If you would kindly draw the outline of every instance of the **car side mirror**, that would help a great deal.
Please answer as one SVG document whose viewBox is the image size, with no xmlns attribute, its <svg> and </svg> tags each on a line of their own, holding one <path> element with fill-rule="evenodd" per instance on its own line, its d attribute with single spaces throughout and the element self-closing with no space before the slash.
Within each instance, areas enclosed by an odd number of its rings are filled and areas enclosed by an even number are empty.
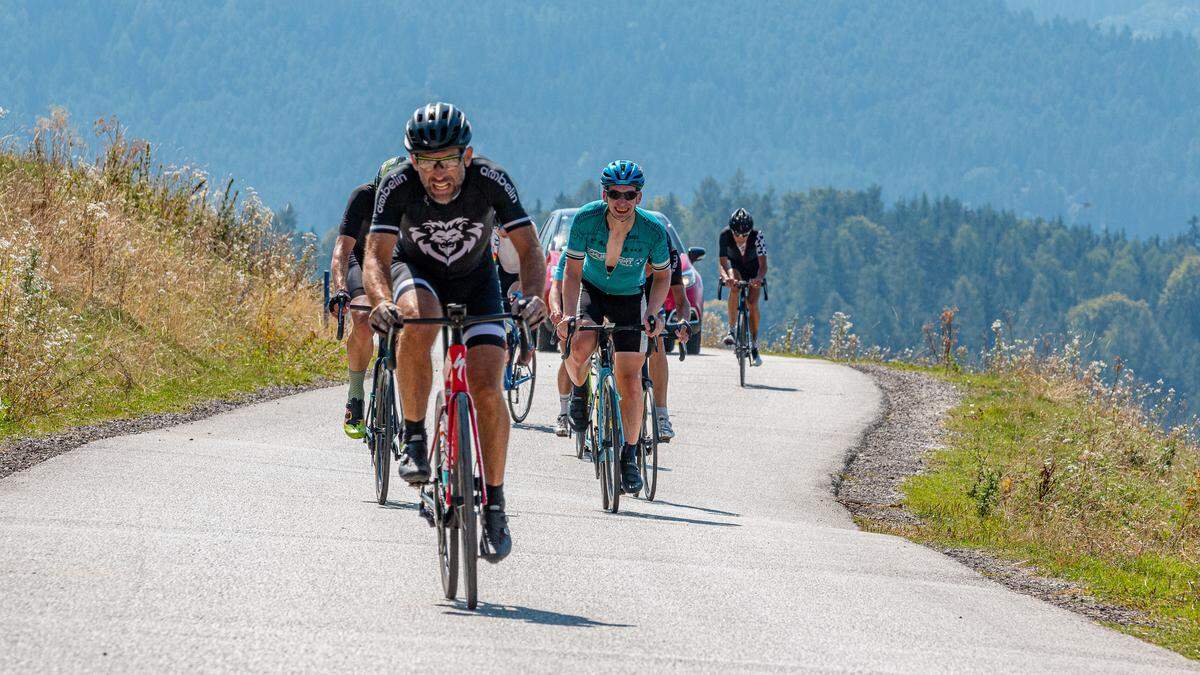
<svg viewBox="0 0 1200 675">
<path fill-rule="evenodd" d="M 706 249 L 702 247 L 692 247 L 688 249 L 688 255 L 689 259 L 693 264 L 703 259 L 706 254 Z"/>
</svg>

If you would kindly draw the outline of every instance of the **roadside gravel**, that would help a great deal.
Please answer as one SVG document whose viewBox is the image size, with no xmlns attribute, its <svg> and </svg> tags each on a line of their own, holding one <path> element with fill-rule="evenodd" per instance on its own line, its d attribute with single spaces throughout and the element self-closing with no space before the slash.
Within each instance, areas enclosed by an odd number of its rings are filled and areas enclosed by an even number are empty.
<svg viewBox="0 0 1200 675">
<path fill-rule="evenodd" d="M 152 414 L 129 419 L 114 420 L 72 428 L 45 436 L 13 440 L 0 444 L 0 479 L 96 440 L 154 430 L 207 418 L 239 407 L 272 400 L 311 390 L 343 384 L 339 381 L 323 379 L 305 384 L 268 386 L 243 395 L 202 402 L 185 411 Z"/>
<path fill-rule="evenodd" d="M 880 415 L 868 429 L 859 444 L 847 457 L 845 470 L 834 481 L 835 495 L 861 525 L 872 530 L 903 534 L 912 532 L 921 521 L 904 507 L 900 487 L 906 477 L 923 472 L 927 453 L 941 446 L 946 436 L 942 423 L 945 414 L 961 400 L 962 394 L 955 385 L 924 373 L 899 370 L 878 365 L 860 364 L 853 367 L 873 378 L 884 394 Z M 1101 603 L 1074 583 L 1042 576 L 1032 567 L 999 559 L 981 550 L 943 547 L 912 537 L 1013 590 L 1075 612 L 1098 622 L 1125 625 L 1146 625 L 1148 621 L 1143 613 L 1124 607 Z"/>
</svg>

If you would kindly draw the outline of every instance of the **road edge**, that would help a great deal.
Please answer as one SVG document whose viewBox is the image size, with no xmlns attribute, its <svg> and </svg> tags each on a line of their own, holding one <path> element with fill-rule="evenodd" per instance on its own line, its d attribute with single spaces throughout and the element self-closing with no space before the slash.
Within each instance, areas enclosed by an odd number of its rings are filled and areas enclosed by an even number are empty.
<svg viewBox="0 0 1200 675">
<path fill-rule="evenodd" d="M 246 393 L 200 402 L 183 411 L 154 413 L 131 418 L 111 420 L 72 428 L 42 436 L 8 440 L 0 445 L 0 480 L 52 458 L 98 440 L 150 431 L 204 419 L 245 406 L 270 401 L 305 392 L 345 384 L 338 380 L 323 378 L 308 383 L 266 386 Z"/>
<path fill-rule="evenodd" d="M 838 502 L 849 511 L 856 524 L 864 530 L 901 536 L 945 555 L 1014 591 L 1071 611 L 1097 623 L 1123 626 L 1146 625 L 1145 613 L 1130 608 L 1101 602 L 1076 583 L 1040 575 L 1035 568 L 1000 558 L 980 549 L 944 547 L 912 535 L 921 520 L 905 507 L 900 488 L 905 479 L 924 471 L 926 454 L 941 446 L 947 434 L 943 424 L 946 414 L 962 400 L 963 393 L 955 384 L 926 373 L 894 368 L 879 364 L 848 364 L 871 378 L 881 392 L 880 411 L 856 444 L 847 452 L 844 470 L 834 478 L 833 491 Z"/>
</svg>

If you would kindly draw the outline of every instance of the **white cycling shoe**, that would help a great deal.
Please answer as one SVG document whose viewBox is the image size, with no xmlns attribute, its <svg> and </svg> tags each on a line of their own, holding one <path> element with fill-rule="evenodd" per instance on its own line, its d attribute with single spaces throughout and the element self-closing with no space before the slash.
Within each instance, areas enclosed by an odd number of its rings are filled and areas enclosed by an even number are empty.
<svg viewBox="0 0 1200 675">
<path fill-rule="evenodd" d="M 675 435 L 669 418 L 665 417 L 660 417 L 658 420 L 658 437 L 659 441 L 670 441 Z"/>
</svg>

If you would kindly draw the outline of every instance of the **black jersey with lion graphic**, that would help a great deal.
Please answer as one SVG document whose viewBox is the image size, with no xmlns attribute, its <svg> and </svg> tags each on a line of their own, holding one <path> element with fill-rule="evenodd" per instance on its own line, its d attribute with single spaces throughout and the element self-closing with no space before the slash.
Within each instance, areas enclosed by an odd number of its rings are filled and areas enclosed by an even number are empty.
<svg viewBox="0 0 1200 675">
<path fill-rule="evenodd" d="M 491 235 L 495 226 L 510 231 L 531 225 L 532 221 L 521 204 L 514 184 L 503 169 L 486 158 L 475 156 L 468 168 L 459 194 L 448 204 L 440 204 L 429 197 L 410 161 L 402 161 L 381 180 L 376 192 L 375 206 L 370 232 L 399 235 L 392 260 L 414 263 L 427 272 L 447 279 L 464 277 L 484 265 L 492 264 Z"/>
</svg>

